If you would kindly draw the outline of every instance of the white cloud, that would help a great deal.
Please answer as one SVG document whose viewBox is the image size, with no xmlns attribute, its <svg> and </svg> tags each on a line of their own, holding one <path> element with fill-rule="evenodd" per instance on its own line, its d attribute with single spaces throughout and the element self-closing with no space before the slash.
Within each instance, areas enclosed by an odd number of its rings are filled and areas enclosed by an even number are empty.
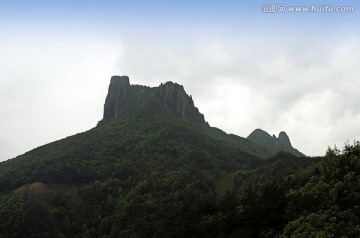
<svg viewBox="0 0 360 238">
<path fill-rule="evenodd" d="M 115 45 L 111 42 L 106 42 L 106 39 L 91 38 L 92 34 L 73 38 L 53 36 L 49 32 L 38 35 L 34 34 L 25 41 L 21 39 L 21 35 L 16 35 L 9 38 L 3 37 L 0 47 L 2 54 L 0 58 L 0 103 L 1 113 L 0 138 L 2 149 L 0 160 L 8 159 L 33 148 L 91 128 L 101 119 L 104 100 L 110 76 L 115 73 L 113 67 L 121 52 L 120 45 Z"/>
<path fill-rule="evenodd" d="M 343 35 L 333 39 L 318 38 L 308 39 L 305 43 L 295 38 L 289 42 L 278 37 L 263 40 L 257 35 L 229 39 L 225 36 L 217 38 L 209 36 L 195 37 L 181 45 L 174 45 L 160 41 L 161 48 L 142 48 L 137 44 L 128 44 L 124 59 L 120 61 L 121 66 L 137 83 L 157 85 L 161 82 L 172 80 L 184 85 L 188 93 L 192 94 L 196 104 L 205 115 L 210 124 L 231 133 L 246 137 L 254 128 L 261 128 L 275 134 L 283 130 L 287 131 L 295 147 L 310 155 L 320 155 L 324 153 L 328 145 L 341 144 L 348 139 L 359 139 L 360 131 L 357 127 L 356 120 L 359 116 L 359 82 L 356 78 L 360 73 L 356 64 L 360 59 L 360 38 Z M 151 79 L 151 83 L 144 80 Z"/>
<path fill-rule="evenodd" d="M 0 38 L 0 103 L 2 120 L 0 126 L 0 160 L 9 158 L 38 146 L 93 127 L 101 117 L 110 76 L 114 74 L 129 74 L 131 83 L 155 86 L 170 80 L 182 84 L 188 93 L 192 95 L 196 105 L 211 125 L 232 133 L 245 137 L 254 129 L 261 128 L 274 135 L 284 130 L 288 133 L 294 146 L 308 155 L 319 155 L 324 153 L 328 145 L 342 144 L 345 140 L 360 139 L 360 130 L 357 125 L 360 118 L 359 96 L 360 82 L 357 78 L 360 74 L 357 64 L 360 60 L 360 41 L 356 36 L 340 35 L 336 38 L 323 38 L 315 36 L 305 40 L 297 37 L 270 35 L 266 38 L 254 33 L 249 34 L 234 33 L 230 36 L 224 32 L 198 31 L 192 30 L 167 35 L 161 34 L 132 35 L 126 32 L 113 39 L 101 38 L 90 32 L 58 32 L 54 35 L 50 32 L 27 32 L 26 40 L 18 33 Z"/>
</svg>

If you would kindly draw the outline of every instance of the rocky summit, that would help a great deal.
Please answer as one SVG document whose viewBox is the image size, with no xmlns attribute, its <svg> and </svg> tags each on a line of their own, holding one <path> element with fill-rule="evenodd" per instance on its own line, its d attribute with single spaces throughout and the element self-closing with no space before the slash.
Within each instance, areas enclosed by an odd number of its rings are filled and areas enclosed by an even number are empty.
<svg viewBox="0 0 360 238">
<path fill-rule="evenodd" d="M 204 118 L 204 115 L 199 112 L 198 108 L 195 107 L 191 96 L 188 96 L 183 87 L 183 86 L 176 83 L 170 82 L 164 83 L 166 84 L 161 84 L 156 93 L 157 99 L 158 97 L 159 102 L 163 103 L 169 107 L 169 108 L 183 119 L 187 121 L 193 122 L 200 125 L 208 125 Z"/>
<path fill-rule="evenodd" d="M 287 233 L 294 230 L 293 224 L 302 224 L 303 219 L 293 223 L 288 214 L 296 214 L 307 204 L 309 200 L 299 203 L 303 196 L 299 192 L 299 197 L 287 197 L 288 193 L 312 176 L 311 169 L 317 160 L 305 157 L 297 158 L 302 154 L 292 147 L 289 137 L 282 131 L 277 138 L 270 136 L 267 132 L 257 129 L 246 139 L 209 126 L 204 117 L 195 106 L 194 102 L 181 85 L 169 81 L 156 87 L 131 84 L 128 76 L 112 76 L 105 101 L 103 117 L 96 127 L 84 132 L 41 146 L 15 158 L 0 163 L 0 237 L 27 237 L 31 238 L 48 237 L 208 237 L 278 237 L 292 237 Z M 358 201 L 350 196 L 344 205 L 349 201 Z M 344 226 L 356 229 L 346 222 Z M 340 213 L 341 217 L 345 215 L 352 213 Z M 309 237 L 323 237 L 316 234 Z M 328 237 L 339 237 L 342 235 L 332 235 Z M 302 234 L 295 237 L 308 237 Z M 297 214 L 303 217 L 302 211 Z M 325 223 L 333 218 L 328 217 Z"/>
<path fill-rule="evenodd" d="M 203 115 L 194 104 L 192 97 L 187 94 L 183 86 L 170 81 L 153 88 L 140 85 L 131 85 L 128 76 L 112 76 L 111 78 L 107 96 L 105 101 L 103 118 L 98 125 L 105 124 L 117 118 L 121 118 L 127 115 L 134 116 L 135 110 L 138 113 L 136 118 L 143 118 L 151 115 L 155 115 L 164 110 L 175 115 L 185 121 L 200 126 L 210 127 Z M 250 143 L 254 144 L 261 147 L 261 151 L 252 149 L 251 152 L 259 155 L 263 157 L 274 155 L 280 151 L 285 151 L 297 156 L 303 156 L 303 154 L 292 147 L 289 137 L 284 131 L 280 132 L 279 136 L 270 136 L 267 132 L 260 129 L 255 129 L 247 138 L 248 140 L 241 143 L 248 143 L 246 151 L 251 147 Z"/>
<path fill-rule="evenodd" d="M 129 77 L 127 76 L 112 76 L 111 79 L 109 87 L 107 96 L 105 102 L 104 109 L 104 113 L 103 120 L 109 120 L 118 116 L 121 112 L 125 105 L 127 100 L 129 97 L 131 93 L 131 87 L 129 81 Z"/>
<path fill-rule="evenodd" d="M 126 107 L 129 106 L 129 98 L 135 98 L 135 103 L 131 101 L 131 106 L 135 107 L 142 103 L 142 98 L 145 97 L 148 91 L 152 91 L 150 96 L 150 100 L 154 100 L 159 106 L 164 106 L 166 107 L 186 121 L 192 122 L 199 125 L 208 125 L 204 118 L 204 115 L 199 112 L 198 108 L 195 107 L 192 98 L 185 91 L 183 86 L 172 82 L 167 82 L 152 90 L 150 88 L 143 86 L 135 85 L 130 85 L 129 78 L 128 76 L 112 76 L 104 106 L 104 112 L 103 121 L 108 121 L 121 115 Z M 135 86 L 142 87 L 142 90 L 136 90 Z"/>
<path fill-rule="evenodd" d="M 247 138 L 247 139 L 270 150 L 275 150 L 288 152 L 293 154 L 297 156 L 303 156 L 303 154 L 293 147 L 287 134 L 283 131 L 280 132 L 278 138 L 274 135 L 272 136 L 265 131 L 261 129 L 255 129 Z"/>
</svg>

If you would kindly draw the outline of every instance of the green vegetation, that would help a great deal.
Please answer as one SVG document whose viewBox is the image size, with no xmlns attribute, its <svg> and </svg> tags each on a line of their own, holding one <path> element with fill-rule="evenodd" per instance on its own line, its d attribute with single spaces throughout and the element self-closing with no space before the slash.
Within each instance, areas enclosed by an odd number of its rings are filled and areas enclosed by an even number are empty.
<svg viewBox="0 0 360 238">
<path fill-rule="evenodd" d="M 290 201 L 288 208 L 288 216 L 290 221 L 286 226 L 284 232 L 284 236 L 292 235 L 296 237 L 359 237 L 360 235 L 360 173 L 360 143 L 355 141 L 354 145 L 347 144 L 342 152 L 336 149 L 329 149 L 325 157 L 316 168 L 315 173 L 312 175 L 307 183 L 297 189 L 289 189 L 288 194 Z"/>
<path fill-rule="evenodd" d="M 346 145 L 342 153 L 336 149 L 329 149 L 325 156 L 317 158 L 298 157 L 284 151 L 270 157 L 268 150 L 243 138 L 227 134 L 218 129 L 184 120 L 154 98 L 156 90 L 140 86 L 132 86 L 133 90 L 120 116 L 107 121 L 101 121 L 98 126 L 90 130 L 38 148 L 16 158 L 0 163 L 0 237 L 175 237 L 360 237 L 359 219 L 360 195 L 360 144 Z"/>
</svg>

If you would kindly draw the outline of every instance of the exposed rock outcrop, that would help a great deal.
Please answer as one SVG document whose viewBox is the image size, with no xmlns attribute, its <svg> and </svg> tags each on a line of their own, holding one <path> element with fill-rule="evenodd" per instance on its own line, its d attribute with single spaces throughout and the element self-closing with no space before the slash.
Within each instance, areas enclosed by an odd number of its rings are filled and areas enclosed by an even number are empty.
<svg viewBox="0 0 360 238">
<path fill-rule="evenodd" d="M 290 150 L 289 149 L 293 148 L 290 142 L 290 140 L 287 134 L 283 131 L 282 130 L 279 134 L 278 138 L 277 138 L 279 142 L 281 147 L 285 149 L 286 149 Z"/>
<path fill-rule="evenodd" d="M 183 86 L 172 82 L 168 82 L 160 85 L 158 91 L 156 95 L 160 103 L 163 103 L 179 116 L 185 120 L 201 125 L 208 125 L 204 118 L 204 115 L 199 112 L 198 108 L 195 107 L 192 97 L 187 94 L 184 89 Z"/>
<path fill-rule="evenodd" d="M 255 129 L 247 138 L 247 139 L 259 145 L 261 145 L 267 148 L 271 148 L 275 151 L 283 151 L 291 153 L 297 156 L 303 156 L 303 154 L 296 149 L 292 147 L 290 140 L 287 134 L 283 131 L 280 132 L 278 138 L 274 135 L 272 136 L 265 131 L 264 131 L 260 129 Z"/>
<path fill-rule="evenodd" d="M 133 106 L 142 103 L 140 99 L 145 95 L 148 90 L 153 90 L 154 94 L 151 94 L 149 100 L 153 100 L 162 106 L 166 107 L 185 120 L 200 125 L 209 125 L 205 121 L 204 117 L 194 105 L 192 98 L 187 94 L 182 86 L 172 82 L 168 82 L 159 86 L 159 87 L 151 89 L 147 87 L 137 85 L 137 87 L 144 87 L 140 91 L 135 89 L 136 85 L 130 85 L 129 78 L 128 76 L 112 76 L 104 106 L 104 113 L 102 123 L 117 117 L 122 114 L 130 104 Z"/>
<path fill-rule="evenodd" d="M 116 117 L 122 110 L 125 106 L 125 104 L 130 95 L 131 91 L 131 88 L 128 76 L 112 76 L 104 106 L 104 112 L 103 119 L 104 121 L 108 121 Z"/>
</svg>

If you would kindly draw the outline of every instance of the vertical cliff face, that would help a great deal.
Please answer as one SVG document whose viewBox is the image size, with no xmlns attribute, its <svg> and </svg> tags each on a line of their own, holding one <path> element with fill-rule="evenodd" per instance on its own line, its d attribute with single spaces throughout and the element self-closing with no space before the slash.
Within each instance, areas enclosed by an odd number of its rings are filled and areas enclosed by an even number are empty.
<svg viewBox="0 0 360 238">
<path fill-rule="evenodd" d="M 284 149 L 291 150 L 293 148 L 291 144 L 290 140 L 287 134 L 283 131 L 282 130 L 279 134 L 278 139 L 279 142 Z"/>
<path fill-rule="evenodd" d="M 130 83 L 129 81 L 129 77 L 127 76 L 112 76 L 104 106 L 104 111 L 103 120 L 106 121 L 111 120 L 111 119 L 116 117 L 123 109 L 130 95 L 131 91 Z"/>
<path fill-rule="evenodd" d="M 154 91 L 148 100 L 152 100 L 164 107 L 168 108 L 183 119 L 199 125 L 208 125 L 205 121 L 204 117 L 194 105 L 192 98 L 188 96 L 184 89 L 181 85 L 175 83 L 169 82 L 162 84 L 158 87 L 152 89 L 141 86 L 139 86 L 144 88 L 140 91 L 135 89 L 140 85 L 134 86 L 136 85 L 130 86 L 129 77 L 125 76 L 112 76 L 104 106 L 104 113 L 102 122 L 106 122 L 119 116 L 126 108 L 139 106 L 144 101 L 140 100 L 149 89 Z M 153 113 L 157 113 L 155 110 Z"/>
<path fill-rule="evenodd" d="M 159 102 L 164 104 L 183 119 L 200 125 L 208 125 L 204 118 L 204 115 L 199 112 L 198 108 L 196 108 L 192 99 L 185 91 L 182 85 L 171 82 L 167 82 L 167 83 L 160 85 L 156 96 Z"/>
</svg>

